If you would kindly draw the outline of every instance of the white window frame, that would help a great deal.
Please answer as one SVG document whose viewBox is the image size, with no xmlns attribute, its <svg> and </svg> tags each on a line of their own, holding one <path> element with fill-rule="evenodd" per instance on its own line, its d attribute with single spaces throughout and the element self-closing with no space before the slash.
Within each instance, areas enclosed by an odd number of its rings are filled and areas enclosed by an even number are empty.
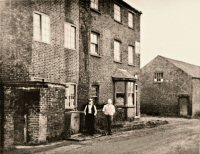
<svg viewBox="0 0 200 154">
<path fill-rule="evenodd" d="M 128 64 L 131 65 L 135 65 L 135 47 L 133 46 L 128 46 Z"/>
<path fill-rule="evenodd" d="M 135 14 L 129 11 L 128 14 L 128 27 L 132 28 L 133 30 L 135 27 Z"/>
<path fill-rule="evenodd" d="M 90 0 L 90 6 L 92 9 L 99 10 L 99 0 Z"/>
<path fill-rule="evenodd" d="M 163 75 L 164 77 L 164 73 L 162 72 L 154 72 L 154 82 L 159 83 L 163 82 L 164 80 Z"/>
<path fill-rule="evenodd" d="M 65 86 L 66 86 L 65 91 L 65 109 L 71 109 L 76 110 L 77 108 L 77 84 L 75 83 L 66 83 Z M 70 101 L 72 96 L 71 95 L 70 88 L 68 87 L 73 86 L 74 86 L 74 97 L 73 95 L 74 99 L 74 101 L 75 102 L 71 103 L 71 101 Z"/>
<path fill-rule="evenodd" d="M 114 40 L 114 61 L 119 62 L 121 62 L 121 42 L 117 40 Z"/>
<path fill-rule="evenodd" d="M 119 21 L 117 22 L 121 22 L 122 21 L 121 16 L 121 6 L 119 6 L 119 5 L 115 3 L 114 6 L 114 20 Z"/>
<path fill-rule="evenodd" d="M 72 24 L 65 22 L 64 25 L 64 47 L 66 48 L 75 50 L 76 48 L 76 26 Z"/>
<path fill-rule="evenodd" d="M 90 37 L 90 53 L 93 55 L 100 55 L 99 48 L 99 39 L 100 35 L 99 34 L 95 32 L 91 32 Z M 95 38 L 96 36 L 96 40 Z"/>
<path fill-rule="evenodd" d="M 33 14 L 33 39 L 36 41 L 38 41 L 50 44 L 50 38 L 51 40 L 50 31 L 50 17 L 48 15 L 38 12 L 34 11 Z"/>
</svg>

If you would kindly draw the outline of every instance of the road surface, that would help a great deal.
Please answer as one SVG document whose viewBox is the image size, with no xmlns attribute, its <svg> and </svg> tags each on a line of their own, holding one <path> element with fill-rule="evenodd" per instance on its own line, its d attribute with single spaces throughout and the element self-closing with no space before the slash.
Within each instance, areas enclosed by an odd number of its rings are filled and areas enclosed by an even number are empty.
<svg viewBox="0 0 200 154">
<path fill-rule="evenodd" d="M 159 118 L 159 120 L 163 119 L 164 120 L 168 120 L 170 124 L 160 126 L 155 128 L 149 128 L 138 130 L 136 130 L 120 133 L 115 134 L 111 136 L 107 136 L 87 141 L 81 142 L 78 144 L 56 148 L 44 152 L 40 152 L 40 154 L 45 154 L 43 153 L 50 154 L 200 154 L 200 120 L 196 119 L 191 119 L 169 118 Z M 145 120 L 149 120 L 148 118 Z"/>
</svg>

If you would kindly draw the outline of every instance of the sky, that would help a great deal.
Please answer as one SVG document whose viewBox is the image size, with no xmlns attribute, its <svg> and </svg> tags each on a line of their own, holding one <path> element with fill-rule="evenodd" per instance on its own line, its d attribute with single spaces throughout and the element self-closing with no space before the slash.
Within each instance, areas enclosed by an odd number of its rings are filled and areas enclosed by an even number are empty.
<svg viewBox="0 0 200 154">
<path fill-rule="evenodd" d="M 200 0 L 123 0 L 130 4 L 135 8 L 142 12 L 141 19 L 141 68 L 145 65 L 158 55 L 182 61 L 196 65 L 200 65 Z"/>
</svg>

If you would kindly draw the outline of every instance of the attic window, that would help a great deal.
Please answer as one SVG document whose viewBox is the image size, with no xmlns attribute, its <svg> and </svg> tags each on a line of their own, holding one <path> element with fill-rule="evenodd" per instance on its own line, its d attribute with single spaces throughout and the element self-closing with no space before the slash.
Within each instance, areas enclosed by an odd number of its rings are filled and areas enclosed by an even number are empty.
<svg viewBox="0 0 200 154">
<path fill-rule="evenodd" d="M 163 72 L 155 72 L 154 77 L 154 82 L 163 82 L 164 81 L 163 78 Z"/>
</svg>

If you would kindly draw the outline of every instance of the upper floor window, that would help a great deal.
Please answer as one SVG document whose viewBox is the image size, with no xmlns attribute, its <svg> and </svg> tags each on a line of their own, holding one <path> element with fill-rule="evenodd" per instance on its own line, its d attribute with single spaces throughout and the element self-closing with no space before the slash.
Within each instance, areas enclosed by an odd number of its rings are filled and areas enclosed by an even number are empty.
<svg viewBox="0 0 200 154">
<path fill-rule="evenodd" d="M 135 24 L 135 15 L 133 13 L 129 12 L 128 15 L 128 25 L 130 28 L 134 28 Z"/>
<path fill-rule="evenodd" d="M 98 0 L 90 0 L 90 7 L 93 9 L 98 10 L 99 9 L 99 5 L 98 2 L 99 4 Z"/>
<path fill-rule="evenodd" d="M 71 24 L 67 23 L 65 23 L 64 28 L 64 46 L 67 48 L 72 49 L 76 49 L 76 27 Z"/>
<path fill-rule="evenodd" d="M 133 53 L 135 53 L 134 49 L 135 50 L 134 46 L 128 46 L 128 64 L 130 65 L 134 65 L 135 54 Z"/>
<path fill-rule="evenodd" d="M 119 41 L 115 40 L 114 41 L 114 61 L 121 62 L 121 54 L 120 49 L 121 43 Z"/>
<path fill-rule="evenodd" d="M 121 22 L 121 7 L 116 4 L 114 4 L 114 19 L 119 22 Z"/>
<path fill-rule="evenodd" d="M 98 55 L 99 55 L 99 34 L 95 33 L 96 32 L 91 32 L 91 54 Z"/>
<path fill-rule="evenodd" d="M 155 72 L 154 75 L 154 82 L 163 82 L 163 72 Z"/>
<path fill-rule="evenodd" d="M 45 42 L 46 43 L 50 43 L 50 20 L 49 16 L 46 15 L 41 13 L 35 12 L 34 11 L 33 18 L 33 36 L 34 40 L 39 41 Z"/>
</svg>

